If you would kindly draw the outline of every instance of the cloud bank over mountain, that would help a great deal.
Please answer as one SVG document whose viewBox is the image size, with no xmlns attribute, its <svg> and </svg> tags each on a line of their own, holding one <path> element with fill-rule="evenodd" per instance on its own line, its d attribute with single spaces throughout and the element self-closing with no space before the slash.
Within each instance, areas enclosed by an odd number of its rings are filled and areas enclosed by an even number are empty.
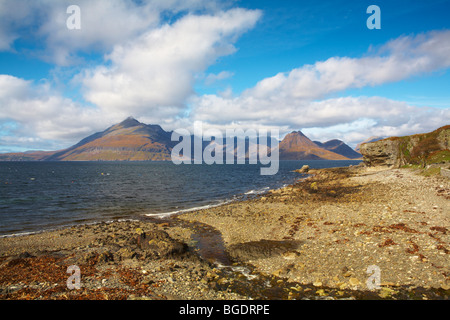
<svg viewBox="0 0 450 320">
<path fill-rule="evenodd" d="M 206 128 L 278 128 L 282 134 L 300 129 L 317 141 L 337 138 L 354 145 L 370 136 L 404 135 L 430 131 L 450 122 L 450 109 L 422 106 L 384 97 L 382 93 L 371 96 L 347 94 L 349 90 L 370 87 L 375 87 L 446 71 L 450 66 L 450 30 L 437 30 L 398 36 L 377 47 L 371 47 L 361 56 L 334 56 L 260 79 L 255 85 L 233 95 L 233 88 L 213 94 L 198 93 L 195 85 L 201 80 L 207 85 L 237 76 L 240 70 L 208 70 L 222 60 L 237 53 L 240 49 L 236 44 L 246 34 L 258 28 L 265 14 L 262 10 L 234 7 L 222 2 L 194 0 L 190 1 L 79 1 L 82 14 L 82 26 L 80 30 L 67 30 L 66 25 L 68 1 L 22 1 L 20 5 L 13 1 L 3 1 L 0 5 L 0 51 L 17 53 L 18 42 L 28 39 L 35 44 L 31 53 L 21 46 L 20 50 L 53 66 L 50 77 L 43 79 L 27 79 L 11 74 L 0 74 L 0 145 L 4 146 L 0 152 L 22 149 L 53 149 L 70 145 L 81 138 L 131 115 L 142 121 L 161 125 L 164 129 L 191 128 L 194 121 L 202 121 Z M 63 90 L 58 84 L 63 81 Z"/>
</svg>

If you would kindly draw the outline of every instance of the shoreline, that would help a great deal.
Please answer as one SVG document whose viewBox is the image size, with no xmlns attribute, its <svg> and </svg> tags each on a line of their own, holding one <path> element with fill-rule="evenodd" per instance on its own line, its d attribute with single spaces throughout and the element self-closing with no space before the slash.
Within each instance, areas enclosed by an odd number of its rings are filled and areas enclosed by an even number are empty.
<svg viewBox="0 0 450 320">
<path fill-rule="evenodd" d="M 291 183 L 293 181 L 272 181 L 262 187 L 250 186 L 248 190 L 242 191 L 235 190 L 235 193 L 222 198 L 208 198 L 202 203 L 195 203 L 187 204 L 190 206 L 180 209 L 173 209 L 173 206 L 168 206 L 164 211 L 158 212 L 152 210 L 161 210 L 149 207 L 141 212 L 133 212 L 132 216 L 125 214 L 122 219 L 132 219 L 141 215 L 148 215 L 161 216 L 163 217 L 186 212 L 205 209 L 212 207 L 218 206 L 236 201 L 240 201 L 243 199 L 250 198 L 273 188 L 278 188 L 282 187 L 281 184 Z M 90 223 L 98 223 L 112 221 L 107 218 L 99 217 L 95 220 L 86 217 L 85 222 L 66 220 L 68 221 L 61 221 L 54 225 L 49 224 L 38 229 L 34 227 L 28 228 L 24 228 L 24 230 L 19 230 L 19 228 L 15 228 L 16 231 L 12 231 L 8 227 L 0 233 L 0 237 L 22 235 L 44 232 L 79 225 Z M 333 162 L 357 162 L 360 160 L 337 160 Z M 52 161 L 30 161 L 30 162 L 43 163 L 56 163 Z M 18 164 L 28 163 L 29 161 L 23 162 L 17 162 L 5 161 L 3 162 Z M 319 163 L 320 161 L 329 162 L 329 160 L 315 160 L 311 161 Z M 96 164 L 99 162 L 93 161 L 86 161 L 84 162 Z M 283 162 L 299 162 L 292 160 L 283 160 Z M 117 220 L 120 215 L 118 212 L 118 215 L 111 219 Z M 122 213 L 128 210 L 127 208 L 123 208 Z M 105 162 L 106 164 L 110 164 L 112 162 Z M 67 163 L 66 162 L 55 162 L 58 163 Z M 145 163 L 148 161 L 141 161 Z M 130 207 L 133 211 L 135 210 L 131 207 Z M 131 161 L 132 163 L 136 161 Z"/>
<path fill-rule="evenodd" d="M 243 209 L 243 205 L 228 208 L 230 218 L 220 218 L 224 213 L 217 210 L 184 215 L 181 219 L 192 219 L 212 225 L 221 231 L 232 254 L 256 266 L 259 271 L 282 276 L 288 280 L 342 288 L 366 289 L 367 267 L 378 264 L 382 272 L 381 284 L 399 286 L 406 285 L 412 288 L 419 286 L 450 289 L 450 277 L 448 257 L 450 221 L 449 203 L 450 195 L 449 179 L 440 177 L 424 178 L 407 169 L 370 169 L 354 167 L 342 170 L 338 168 L 311 171 L 314 175 L 299 183 L 280 190 L 272 190 L 269 196 L 262 196 L 259 201 Z M 299 245 L 274 255 L 265 253 L 263 243 L 267 238 L 279 244 L 289 241 Z M 426 273 L 421 267 L 429 268 Z"/>
<path fill-rule="evenodd" d="M 197 207 L 188 208 L 170 212 L 154 213 L 143 213 L 132 218 L 121 218 L 113 220 L 98 221 L 94 221 L 82 223 L 65 224 L 63 225 L 52 227 L 50 226 L 44 229 L 33 231 L 26 231 L 14 233 L 4 234 L 0 234 L 0 239 L 3 238 L 27 236 L 32 235 L 49 232 L 58 231 L 75 227 L 80 227 L 99 224 L 106 224 L 125 221 L 139 221 L 146 218 L 153 219 L 160 219 L 161 221 L 187 213 L 202 210 L 206 210 L 226 205 L 231 203 L 243 201 L 248 200 L 237 197 L 243 197 L 248 195 L 255 197 L 265 193 L 269 191 L 265 191 L 261 193 L 244 193 L 233 196 L 233 199 L 217 200 L 221 203 L 213 203 L 204 205 Z M 271 190 L 270 187 L 266 187 L 263 189 Z M 250 192 L 254 190 L 250 190 Z"/>
<path fill-rule="evenodd" d="M 50 225 L 41 229 L 26 231 L 17 231 L 0 234 L 0 238 L 9 237 L 23 236 L 59 230 L 69 228 L 76 226 L 80 226 L 92 224 L 107 223 L 124 220 L 124 221 L 133 220 L 138 220 L 147 217 L 159 219 L 163 219 L 193 211 L 203 210 L 220 206 L 254 197 L 268 191 L 260 191 L 263 190 L 269 190 L 272 188 L 267 186 L 260 189 L 249 189 L 248 191 L 235 194 L 232 195 L 227 198 L 219 199 L 211 199 L 206 202 L 206 204 L 192 204 L 195 206 L 172 211 L 167 211 L 152 213 L 137 213 L 136 216 L 123 216 L 125 217 L 111 220 L 88 220 L 85 222 L 68 222 L 64 224 L 55 225 L 55 226 Z M 33 161 L 36 162 L 44 162 L 42 161 Z M 8 160 L 3 162 L 9 162 Z M 86 162 L 92 162 L 91 160 Z"/>
<path fill-rule="evenodd" d="M 450 188 L 449 181 L 439 177 L 424 178 L 407 169 L 374 170 L 355 166 L 325 169 L 310 169 L 310 176 L 285 187 L 271 190 L 252 199 L 236 201 L 211 208 L 187 212 L 164 219 L 145 219 L 134 221 L 117 221 L 77 226 L 27 235 L 0 238 L 0 299 L 226 299 L 326 299 L 379 299 L 408 298 L 448 299 L 450 286 L 448 254 L 450 225 L 448 207 Z M 65 282 L 68 276 L 65 272 L 69 263 L 80 265 L 82 277 L 82 290 L 68 290 Z M 381 288 L 372 292 L 366 288 L 367 268 L 371 265 L 379 266 L 381 273 Z M 221 254 L 231 262 L 229 266 L 221 266 L 213 262 L 216 254 Z M 210 260 L 199 257 L 200 246 L 213 248 Z M 136 230 L 142 230 L 151 246 L 139 246 L 139 235 Z M 39 266 L 41 270 L 33 277 L 26 274 Z M 39 277 L 52 279 L 46 285 L 39 281 Z M 22 273 L 18 266 L 25 266 Z M 284 292 L 274 293 L 277 288 Z"/>
</svg>

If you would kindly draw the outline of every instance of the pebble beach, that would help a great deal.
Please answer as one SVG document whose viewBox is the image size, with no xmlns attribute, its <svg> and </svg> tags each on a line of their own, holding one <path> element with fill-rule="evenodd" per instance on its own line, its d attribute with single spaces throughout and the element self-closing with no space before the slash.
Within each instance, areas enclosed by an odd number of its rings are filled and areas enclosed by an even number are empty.
<svg viewBox="0 0 450 320">
<path fill-rule="evenodd" d="M 412 169 L 367 168 L 363 166 L 309 170 L 308 177 L 281 189 L 273 190 L 248 200 L 229 203 L 218 207 L 189 212 L 164 219 L 151 219 L 144 217 L 138 219 L 77 226 L 27 235 L 0 238 L 0 299 L 23 300 L 77 300 L 81 299 L 110 300 L 209 300 L 276 299 L 288 300 L 321 299 L 448 299 L 450 292 L 450 184 L 448 178 L 437 176 L 427 177 Z M 80 271 L 80 289 L 70 289 L 68 267 L 76 265 Z"/>
</svg>

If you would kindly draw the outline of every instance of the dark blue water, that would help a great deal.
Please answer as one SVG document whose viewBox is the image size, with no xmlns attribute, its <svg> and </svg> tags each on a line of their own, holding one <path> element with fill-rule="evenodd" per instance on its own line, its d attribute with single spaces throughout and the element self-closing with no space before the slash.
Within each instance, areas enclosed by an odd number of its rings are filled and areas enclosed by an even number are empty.
<svg viewBox="0 0 450 320">
<path fill-rule="evenodd" d="M 260 176 L 260 165 L 175 165 L 171 162 L 0 162 L 0 235 L 33 232 L 76 224 L 121 219 L 129 219 L 147 214 L 157 214 L 182 211 L 187 209 L 219 204 L 229 200 L 237 199 L 291 183 L 303 176 L 292 171 L 306 164 L 313 168 L 344 166 L 360 163 L 358 161 L 281 161 L 278 173 L 272 176 Z"/>
</svg>

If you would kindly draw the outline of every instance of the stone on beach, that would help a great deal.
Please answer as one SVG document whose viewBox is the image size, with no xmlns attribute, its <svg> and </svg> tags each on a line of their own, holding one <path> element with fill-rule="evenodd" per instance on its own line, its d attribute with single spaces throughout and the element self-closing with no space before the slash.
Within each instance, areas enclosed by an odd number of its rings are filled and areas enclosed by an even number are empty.
<svg viewBox="0 0 450 320">
<path fill-rule="evenodd" d="M 137 237 L 137 243 L 139 247 L 145 251 L 148 255 L 161 258 L 181 254 L 187 251 L 187 245 L 170 237 L 166 231 L 160 230 L 155 230 L 147 232 L 140 232 Z"/>
</svg>

